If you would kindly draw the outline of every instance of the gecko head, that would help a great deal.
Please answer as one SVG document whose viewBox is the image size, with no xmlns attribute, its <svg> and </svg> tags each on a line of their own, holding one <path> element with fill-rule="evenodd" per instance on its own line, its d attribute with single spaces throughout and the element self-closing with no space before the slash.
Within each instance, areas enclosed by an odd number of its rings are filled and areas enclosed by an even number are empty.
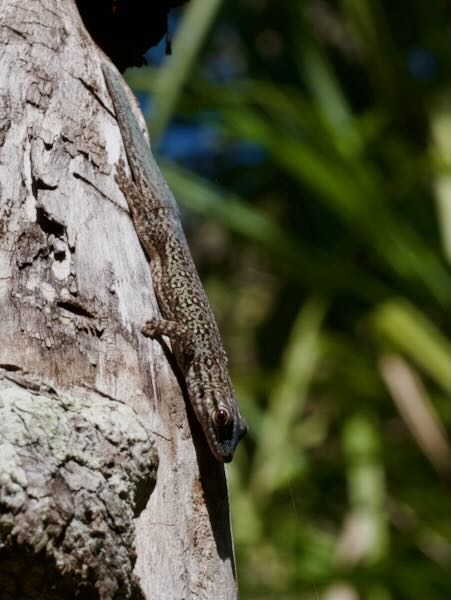
<svg viewBox="0 0 451 600">
<path fill-rule="evenodd" d="M 217 460 L 221 462 L 231 462 L 235 449 L 237 445 L 247 431 L 247 426 L 239 410 L 235 400 L 233 405 L 219 401 L 218 405 L 213 405 L 209 412 L 208 425 L 209 433 L 207 437 L 211 450 Z"/>
<path fill-rule="evenodd" d="M 226 376 L 222 379 L 215 379 L 222 382 L 218 385 L 202 385 L 197 377 L 194 386 L 188 390 L 196 416 L 203 430 L 212 453 L 219 462 L 231 462 L 237 445 L 247 431 L 247 425 L 239 409 L 229 378 Z"/>
</svg>

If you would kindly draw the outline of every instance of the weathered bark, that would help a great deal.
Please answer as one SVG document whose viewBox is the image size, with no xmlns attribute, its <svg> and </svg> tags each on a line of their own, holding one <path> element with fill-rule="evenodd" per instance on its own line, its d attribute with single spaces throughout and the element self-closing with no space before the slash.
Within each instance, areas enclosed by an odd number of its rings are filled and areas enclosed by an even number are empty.
<svg viewBox="0 0 451 600">
<path fill-rule="evenodd" d="M 86 393 L 84 398 L 60 397 L 48 388 L 32 393 L 27 388 L 37 387 L 38 382 L 6 374 L 0 378 L 0 417 L 3 433 L 0 445 L 1 474 L 0 521 L 2 542 L 0 575 L 2 600 L 17 598 L 36 598 L 45 590 L 47 598 L 72 598 L 76 589 L 91 597 L 111 598 L 142 598 L 138 584 L 132 573 L 135 560 L 133 517 L 146 503 L 155 480 L 156 453 L 148 431 L 125 404 Z"/>
<path fill-rule="evenodd" d="M 125 154 L 99 66 L 106 58 L 86 33 L 73 0 L 0 0 L 0 363 L 0 587 L 3 598 L 110 598 L 138 598 L 142 591 L 146 599 L 237 598 L 224 468 L 212 457 L 161 346 L 139 334 L 144 321 L 158 314 L 149 268 L 134 231 L 125 200 L 114 181 L 114 163 Z M 160 458 L 156 487 L 147 502 L 154 483 L 157 462 L 154 443 Z"/>
</svg>

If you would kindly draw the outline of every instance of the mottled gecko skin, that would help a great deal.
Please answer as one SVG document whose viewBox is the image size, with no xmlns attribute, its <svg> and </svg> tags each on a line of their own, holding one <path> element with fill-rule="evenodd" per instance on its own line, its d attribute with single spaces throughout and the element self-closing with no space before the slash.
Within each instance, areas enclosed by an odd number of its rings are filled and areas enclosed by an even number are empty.
<svg viewBox="0 0 451 600">
<path fill-rule="evenodd" d="M 170 338 L 176 361 L 184 376 L 190 400 L 197 418 L 201 425 L 213 454 L 220 462 L 229 462 L 239 441 L 247 431 L 246 423 L 240 412 L 228 372 L 228 362 L 216 322 L 193 261 L 181 224 L 175 199 L 163 178 L 133 112 L 124 88 L 124 81 L 111 66 L 104 64 L 102 68 L 121 132 L 132 176 L 127 176 L 124 163 L 121 159 L 117 166 L 116 181 L 127 200 L 135 228 L 150 264 L 155 292 L 163 319 L 147 321 L 142 331 L 144 335 L 153 338 L 166 336 Z"/>
</svg>

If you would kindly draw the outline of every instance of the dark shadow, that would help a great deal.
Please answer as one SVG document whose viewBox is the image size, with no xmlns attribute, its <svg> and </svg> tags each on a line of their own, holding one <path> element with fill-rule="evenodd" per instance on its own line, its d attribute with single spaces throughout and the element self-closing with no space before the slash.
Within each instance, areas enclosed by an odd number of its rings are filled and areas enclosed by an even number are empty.
<svg viewBox="0 0 451 600">
<path fill-rule="evenodd" d="M 234 578 L 236 581 L 236 573 L 232 539 L 227 484 L 224 464 L 216 460 L 210 449 L 204 433 L 196 417 L 189 398 L 184 378 L 177 364 L 173 354 L 164 340 L 158 338 L 167 359 L 178 381 L 185 402 L 189 425 L 199 467 L 200 478 L 205 504 L 208 512 L 218 554 L 222 560 L 231 559 Z"/>
<path fill-rule="evenodd" d="M 155 0 L 151 2 L 144 2 L 140 0 L 76 0 L 79 12 L 86 28 L 94 40 L 116 65 L 121 72 L 132 66 L 140 66 L 145 64 L 144 53 L 151 47 L 155 46 L 167 32 L 167 17 L 170 10 L 185 3 L 187 0 Z"/>
</svg>

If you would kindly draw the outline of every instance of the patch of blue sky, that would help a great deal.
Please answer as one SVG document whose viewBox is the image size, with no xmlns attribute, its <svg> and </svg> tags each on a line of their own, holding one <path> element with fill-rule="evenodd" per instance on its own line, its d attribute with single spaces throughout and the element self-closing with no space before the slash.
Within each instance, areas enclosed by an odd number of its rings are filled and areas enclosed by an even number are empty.
<svg viewBox="0 0 451 600">
<path fill-rule="evenodd" d="M 219 162 L 228 169 L 238 166 L 252 166 L 260 164 L 266 160 L 267 154 L 263 147 L 251 141 L 241 140 L 235 142 L 225 141 L 215 124 L 219 118 L 214 111 L 205 111 L 204 115 L 198 115 L 196 120 L 190 121 L 174 118 L 168 127 L 158 147 L 158 154 L 166 159 L 173 160 L 201 173 L 216 171 Z M 217 28 L 213 38 L 213 49 L 207 57 L 203 67 L 203 73 L 206 79 L 228 84 L 246 76 L 246 65 L 243 53 L 238 41 L 238 34 L 231 26 L 222 26 Z M 149 49 L 145 56 L 149 64 L 156 65 L 163 64 L 166 58 L 167 40 L 164 36 L 157 46 Z M 152 98 L 149 93 L 138 94 L 139 102 L 145 116 L 152 123 Z M 180 10 L 172 10 L 169 15 L 169 31 L 175 33 L 180 18 Z"/>
<path fill-rule="evenodd" d="M 226 141 L 218 130 L 213 126 L 197 122 L 191 123 L 173 122 L 167 130 L 157 152 L 163 157 L 189 167 L 196 171 L 204 173 L 217 170 L 218 164 L 221 164 L 221 168 L 234 168 L 238 166 L 255 166 L 263 163 L 267 158 L 267 151 L 261 146 L 253 141 L 241 140 L 232 142 Z"/>
<path fill-rule="evenodd" d="M 193 157 L 210 154 L 215 151 L 218 145 L 218 135 L 213 127 L 194 122 L 188 123 L 173 122 L 167 129 L 159 146 L 159 154 L 169 159 L 182 162 Z"/>
<path fill-rule="evenodd" d="M 167 55 L 166 53 L 167 47 L 167 38 L 165 35 L 156 46 L 152 47 L 145 53 L 145 57 L 148 63 L 148 64 L 157 66 L 163 63 Z M 181 15 L 181 10 L 175 8 L 170 11 L 168 17 L 168 34 L 170 38 L 173 35 L 177 28 Z"/>
</svg>

